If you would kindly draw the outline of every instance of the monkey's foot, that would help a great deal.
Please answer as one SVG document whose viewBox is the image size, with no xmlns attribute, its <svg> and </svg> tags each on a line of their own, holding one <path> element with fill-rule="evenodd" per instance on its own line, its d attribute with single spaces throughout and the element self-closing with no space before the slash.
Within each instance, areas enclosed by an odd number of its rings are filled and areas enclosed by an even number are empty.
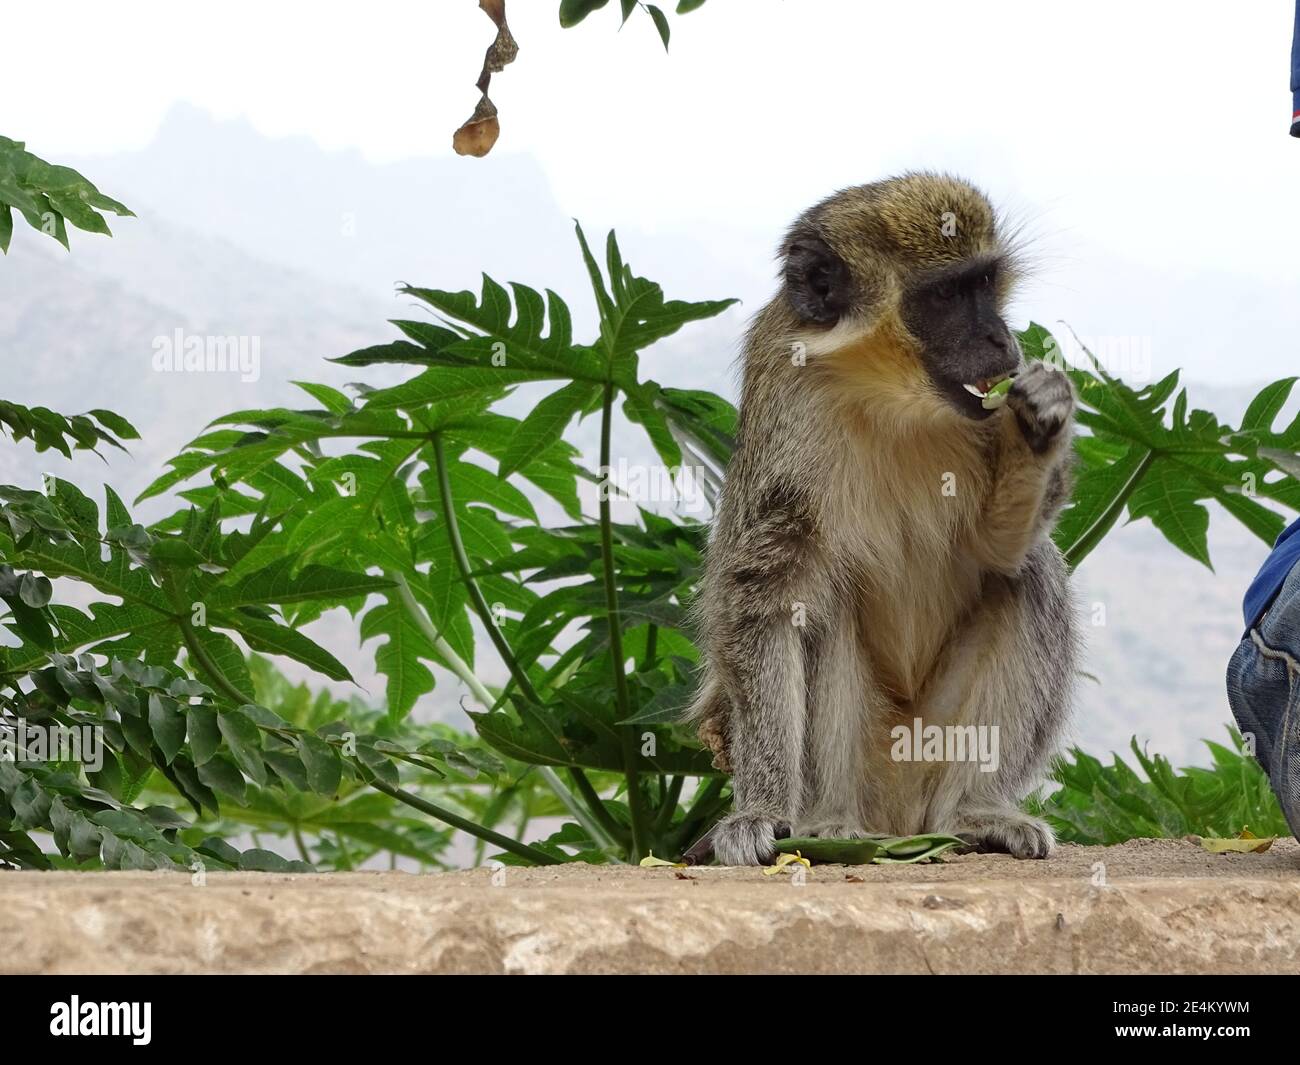
<svg viewBox="0 0 1300 1065">
<path fill-rule="evenodd" d="M 711 833 L 714 854 L 718 863 L 724 865 L 753 865 L 768 864 L 775 859 L 775 840 L 789 835 L 789 825 L 765 815 L 742 812 L 734 812 L 717 823 Z"/>
<path fill-rule="evenodd" d="M 966 840 L 975 849 L 980 851 L 1007 853 L 1019 859 L 1030 858 L 1040 859 L 1048 857 L 1054 849 L 1055 839 L 1052 829 L 1046 822 L 1010 807 L 1005 810 L 990 810 L 970 811 L 963 817 L 958 818 L 959 827 L 954 834 Z"/>
</svg>

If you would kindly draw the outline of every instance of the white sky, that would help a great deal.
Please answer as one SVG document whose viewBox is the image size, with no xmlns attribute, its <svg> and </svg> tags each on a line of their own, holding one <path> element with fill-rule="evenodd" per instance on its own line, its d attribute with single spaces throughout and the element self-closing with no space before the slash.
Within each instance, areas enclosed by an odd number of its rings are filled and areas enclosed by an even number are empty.
<svg viewBox="0 0 1300 1065">
<path fill-rule="evenodd" d="M 1100 319 L 1094 307 L 1142 299 L 1130 277 L 1150 273 L 1168 305 L 1184 280 L 1217 271 L 1273 293 L 1248 314 L 1266 323 L 1283 351 L 1252 337 L 1252 379 L 1300 364 L 1275 323 L 1300 284 L 1300 142 L 1286 136 L 1292 0 L 1255 0 L 1247 5 L 1198 2 L 851 2 L 831 0 L 712 0 L 692 15 L 673 18 L 673 54 L 665 56 L 647 17 L 640 13 L 619 33 L 616 2 L 568 32 L 557 27 L 557 0 L 508 0 L 508 13 L 522 52 L 492 86 L 504 122 L 498 152 L 529 152 L 541 162 L 566 213 L 642 229 L 723 234 L 732 227 L 771 238 L 802 208 L 832 189 L 919 165 L 950 168 L 970 176 L 1035 223 L 1056 284 L 1090 297 L 1082 311 L 1063 299 L 1062 311 Z M 307 135 L 328 149 L 357 149 L 374 162 L 450 153 L 450 134 L 472 110 L 479 63 L 494 30 L 474 0 L 178 3 L 168 0 L 117 6 L 65 0 L 53 49 L 8 44 L 0 70 L 0 129 L 49 159 L 142 147 L 174 100 L 187 100 L 222 117 L 246 116 L 264 135 Z M 1246 355 L 1182 351 L 1167 356 L 1202 378 L 1232 380 Z M 1080 333 L 1162 332 L 1162 324 L 1084 321 Z M 1231 316 L 1199 290 L 1178 316 Z"/>
</svg>

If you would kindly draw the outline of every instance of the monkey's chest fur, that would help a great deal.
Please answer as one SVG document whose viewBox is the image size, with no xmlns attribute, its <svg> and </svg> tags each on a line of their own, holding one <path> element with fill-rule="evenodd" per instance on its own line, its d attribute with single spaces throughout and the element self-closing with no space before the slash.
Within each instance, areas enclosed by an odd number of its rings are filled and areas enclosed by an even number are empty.
<svg viewBox="0 0 1300 1065">
<path fill-rule="evenodd" d="M 965 724 L 958 721 L 964 700 L 960 644 L 973 615 L 1005 593 L 1002 580 L 985 572 L 971 546 L 980 535 L 985 504 L 994 488 L 989 427 L 963 427 L 922 439 L 883 442 L 869 433 L 850 434 L 822 516 L 829 557 L 838 558 L 845 571 L 837 584 L 846 592 L 837 624 L 852 623 L 868 686 L 859 696 L 863 725 L 865 779 L 874 783 L 863 792 L 864 813 L 873 828 L 904 833 L 924 830 L 941 765 L 925 762 L 900 762 L 890 756 L 896 726 Z M 817 693 L 810 690 L 810 713 L 818 715 Z"/>
<path fill-rule="evenodd" d="M 990 432 L 974 426 L 923 438 L 882 441 L 867 429 L 850 433 L 823 514 L 830 555 L 844 561 L 843 586 L 851 597 L 858 624 L 859 644 L 877 684 L 895 705 L 906 712 L 921 696 L 951 636 L 980 603 L 985 586 L 984 575 L 970 547 L 980 532 L 980 517 L 992 485 Z"/>
</svg>

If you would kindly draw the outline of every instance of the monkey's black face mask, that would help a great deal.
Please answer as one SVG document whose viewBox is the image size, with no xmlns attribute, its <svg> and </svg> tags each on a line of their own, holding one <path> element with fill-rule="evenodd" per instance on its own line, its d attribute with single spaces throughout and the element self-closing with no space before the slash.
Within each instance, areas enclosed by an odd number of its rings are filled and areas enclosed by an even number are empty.
<svg viewBox="0 0 1300 1065">
<path fill-rule="evenodd" d="M 1016 370 L 1020 362 L 1020 350 L 999 312 L 997 290 L 997 259 L 960 263 L 919 279 L 905 294 L 901 307 L 904 324 L 921 345 L 921 360 L 934 385 L 960 413 L 975 420 L 993 413 L 982 406 L 983 397 L 995 383 Z"/>
<path fill-rule="evenodd" d="M 921 361 L 934 386 L 958 412 L 975 420 L 992 414 L 982 406 L 983 397 L 996 382 L 1016 370 L 1021 359 L 1018 347 L 999 311 L 997 288 L 999 262 L 993 258 L 971 260 L 920 275 L 906 291 L 900 308 L 904 325 L 921 344 Z M 785 267 L 786 294 L 793 310 L 806 322 L 831 327 L 853 306 L 870 302 L 870 294 L 857 293 L 847 266 L 819 236 L 804 232 L 793 236 L 786 250 Z"/>
</svg>

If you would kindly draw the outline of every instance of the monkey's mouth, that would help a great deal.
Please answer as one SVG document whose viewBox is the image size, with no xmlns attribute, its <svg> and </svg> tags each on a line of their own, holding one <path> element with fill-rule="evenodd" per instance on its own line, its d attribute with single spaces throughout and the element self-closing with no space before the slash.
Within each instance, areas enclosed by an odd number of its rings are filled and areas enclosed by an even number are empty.
<svg viewBox="0 0 1300 1065">
<path fill-rule="evenodd" d="M 1004 373 L 997 376 L 979 379 L 974 383 L 963 383 L 962 387 L 969 393 L 982 401 L 990 399 L 991 395 L 1005 394 L 1005 389 L 997 389 L 998 384 L 1011 379 L 1013 375 L 1009 373 Z"/>
<path fill-rule="evenodd" d="M 952 406 L 963 416 L 976 420 L 981 420 L 990 417 L 1005 403 L 1008 391 L 1019 367 L 1014 367 L 1010 370 L 980 378 L 970 382 L 964 382 L 959 378 L 947 377 L 939 378 L 936 382 Z"/>
</svg>

